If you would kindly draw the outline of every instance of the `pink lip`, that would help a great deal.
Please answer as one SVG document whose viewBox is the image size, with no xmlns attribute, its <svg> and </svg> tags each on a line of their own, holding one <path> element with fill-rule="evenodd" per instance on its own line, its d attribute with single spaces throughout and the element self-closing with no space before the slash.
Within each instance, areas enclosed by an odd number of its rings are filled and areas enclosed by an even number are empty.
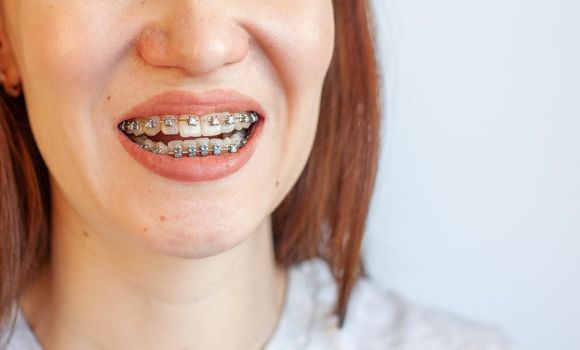
<svg viewBox="0 0 580 350">
<path fill-rule="evenodd" d="M 198 157 L 190 158 L 186 157 L 177 159 L 167 155 L 158 155 L 144 150 L 138 145 L 130 140 L 122 131 L 117 128 L 117 134 L 123 147 L 136 161 L 149 170 L 164 177 L 175 180 L 189 182 L 198 182 L 216 180 L 235 173 L 249 161 L 256 148 L 263 127 L 265 113 L 262 107 L 257 101 L 232 90 L 214 90 L 206 93 L 193 93 L 181 91 L 172 91 L 158 95 L 135 107 L 128 113 L 120 117 L 117 122 L 133 118 L 173 114 L 203 114 L 228 111 L 233 112 L 254 111 L 259 114 L 260 120 L 254 127 L 247 144 L 236 153 L 217 156 Z"/>
<path fill-rule="evenodd" d="M 261 117 L 265 117 L 265 113 L 261 105 L 255 100 L 233 90 L 218 89 L 203 93 L 197 93 L 181 91 L 172 91 L 160 94 L 137 106 L 117 120 L 117 125 L 127 119 L 160 115 L 185 114 L 204 114 L 218 112 L 237 112 L 256 111 Z"/>
</svg>

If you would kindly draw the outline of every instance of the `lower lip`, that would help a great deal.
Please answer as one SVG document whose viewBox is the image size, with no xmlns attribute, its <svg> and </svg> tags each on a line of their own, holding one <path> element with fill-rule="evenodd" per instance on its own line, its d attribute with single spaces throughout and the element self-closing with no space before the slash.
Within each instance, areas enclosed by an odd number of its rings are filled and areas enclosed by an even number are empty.
<svg viewBox="0 0 580 350">
<path fill-rule="evenodd" d="M 217 180 L 228 176 L 240 170 L 251 158 L 256 148 L 262 129 L 264 121 L 262 120 L 255 125 L 248 139 L 248 143 L 236 153 L 228 153 L 217 156 L 196 157 L 190 158 L 186 156 L 182 158 L 177 158 L 167 155 L 158 155 L 142 149 L 139 145 L 130 140 L 124 133 L 117 129 L 121 143 L 125 150 L 140 164 L 147 169 L 159 175 L 169 179 L 187 182 L 199 182 Z"/>
</svg>

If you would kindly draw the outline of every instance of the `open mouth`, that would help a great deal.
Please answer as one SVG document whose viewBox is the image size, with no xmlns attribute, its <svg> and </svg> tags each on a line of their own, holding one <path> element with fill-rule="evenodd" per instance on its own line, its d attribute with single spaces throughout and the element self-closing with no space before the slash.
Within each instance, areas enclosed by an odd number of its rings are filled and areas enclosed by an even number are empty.
<svg viewBox="0 0 580 350">
<path fill-rule="evenodd" d="M 201 115 L 190 114 L 154 116 L 143 118 L 134 118 L 123 121 L 118 126 L 130 139 L 144 150 L 159 155 L 165 155 L 169 157 L 180 158 L 186 157 L 191 158 L 197 157 L 218 156 L 229 153 L 236 153 L 249 142 L 254 128 L 260 119 L 257 112 L 250 111 L 245 112 L 224 112 Z"/>
</svg>

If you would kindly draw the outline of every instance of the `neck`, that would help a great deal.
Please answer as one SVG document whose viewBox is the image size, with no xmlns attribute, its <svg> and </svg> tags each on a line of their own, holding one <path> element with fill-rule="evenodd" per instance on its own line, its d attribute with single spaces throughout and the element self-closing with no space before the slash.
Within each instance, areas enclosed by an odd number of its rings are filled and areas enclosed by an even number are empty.
<svg viewBox="0 0 580 350">
<path fill-rule="evenodd" d="M 256 231 L 242 243 L 218 255 L 200 259 L 189 259 L 153 253 L 120 240 L 111 240 L 87 228 L 62 200 L 55 195 L 52 208 L 51 261 L 41 272 L 37 280 L 21 298 L 21 307 L 37 338 L 45 349 L 139 348 L 156 349 L 192 348 L 247 349 L 260 349 L 268 342 L 276 328 L 284 304 L 287 272 L 275 264 L 270 219 L 264 221 Z"/>
</svg>

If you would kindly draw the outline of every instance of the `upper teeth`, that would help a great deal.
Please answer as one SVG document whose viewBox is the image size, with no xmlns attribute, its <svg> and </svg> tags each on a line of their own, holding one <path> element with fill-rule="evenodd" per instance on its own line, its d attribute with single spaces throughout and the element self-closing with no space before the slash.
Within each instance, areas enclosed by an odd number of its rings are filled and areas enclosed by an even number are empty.
<svg viewBox="0 0 580 350">
<path fill-rule="evenodd" d="M 223 112 L 204 115 L 196 115 L 192 114 L 178 115 L 153 116 L 146 118 L 136 118 L 124 121 L 118 127 L 127 134 L 139 136 L 145 134 L 149 136 L 154 136 L 160 132 L 166 135 L 178 135 L 185 137 L 215 136 L 221 134 L 249 128 L 251 124 L 258 121 L 258 115 L 254 112 L 247 112 L 237 113 Z"/>
<path fill-rule="evenodd" d="M 197 126 L 199 124 L 199 120 L 198 117 L 194 116 L 188 116 L 187 119 L 187 125 L 190 126 Z"/>
</svg>

